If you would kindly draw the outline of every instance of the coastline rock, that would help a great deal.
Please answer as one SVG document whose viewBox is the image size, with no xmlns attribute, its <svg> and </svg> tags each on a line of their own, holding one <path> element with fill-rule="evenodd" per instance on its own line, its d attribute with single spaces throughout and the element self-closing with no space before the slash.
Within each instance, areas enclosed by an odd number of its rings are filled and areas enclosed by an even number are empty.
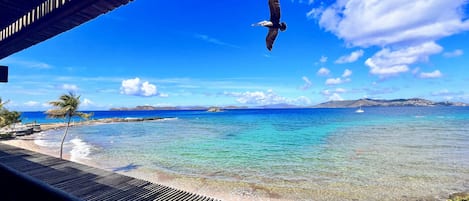
<svg viewBox="0 0 469 201">
<path fill-rule="evenodd" d="M 447 201 L 469 201 L 469 192 L 461 192 L 459 193 L 454 193 L 449 196 L 449 200 Z"/>
<path fill-rule="evenodd" d="M 221 108 L 217 107 L 211 107 L 206 111 L 209 112 L 222 112 Z"/>
</svg>

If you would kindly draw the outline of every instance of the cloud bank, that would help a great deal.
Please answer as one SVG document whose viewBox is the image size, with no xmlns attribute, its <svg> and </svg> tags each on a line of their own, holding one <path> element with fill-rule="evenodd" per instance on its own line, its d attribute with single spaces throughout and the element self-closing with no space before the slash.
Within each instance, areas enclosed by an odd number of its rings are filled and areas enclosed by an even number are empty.
<svg viewBox="0 0 469 201">
<path fill-rule="evenodd" d="M 406 43 L 411 44 L 413 43 L 433 41 L 465 31 L 469 29 L 469 20 L 466 19 L 462 10 L 467 1 L 463 0 L 417 0 L 413 1 L 403 0 L 340 0 L 326 8 L 315 8 L 306 15 L 317 18 L 320 26 L 336 35 L 347 42 L 351 46 L 367 47 L 372 46 L 385 46 L 393 44 Z"/>
<path fill-rule="evenodd" d="M 370 68 L 370 73 L 381 76 L 395 75 L 409 71 L 409 65 L 428 60 L 429 56 L 442 52 L 443 48 L 436 43 L 437 40 L 469 30 L 469 21 L 464 14 L 464 8 L 467 4 L 467 0 L 417 0 L 413 1 L 403 0 L 339 0 L 327 6 L 321 6 L 313 9 L 307 13 L 308 17 L 316 19 L 322 28 L 334 34 L 339 38 L 344 40 L 349 47 L 361 47 L 365 48 L 374 46 L 383 48 L 366 60 L 365 64 Z M 339 58 L 336 63 L 344 63 L 354 60 L 360 53 L 353 54 Z M 446 54 L 450 57 L 461 55 L 460 51 Z"/>
<path fill-rule="evenodd" d="M 263 91 L 247 92 L 224 92 L 224 95 L 232 97 L 236 97 L 237 102 L 242 104 L 261 105 L 287 104 L 298 105 L 306 105 L 311 104 L 311 101 L 307 97 L 301 96 L 297 98 L 293 99 L 288 98 L 281 96 L 280 96 L 273 92 L 273 90 L 268 90 L 264 92 Z"/>
</svg>

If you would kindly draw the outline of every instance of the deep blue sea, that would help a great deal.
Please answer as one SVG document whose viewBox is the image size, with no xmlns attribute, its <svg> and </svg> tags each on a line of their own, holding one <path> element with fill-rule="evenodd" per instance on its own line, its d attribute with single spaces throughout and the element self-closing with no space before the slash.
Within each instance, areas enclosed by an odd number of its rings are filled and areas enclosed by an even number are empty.
<svg viewBox="0 0 469 201">
<path fill-rule="evenodd" d="M 369 107 L 362 113 L 355 113 L 355 109 L 266 109 L 228 110 L 218 113 L 211 113 L 203 111 L 95 111 L 94 119 L 117 117 L 164 117 L 164 120 L 143 122 L 103 124 L 71 127 L 64 150 L 72 155 L 72 160 L 91 160 L 108 169 L 117 171 L 152 170 L 212 180 L 253 184 L 272 189 L 302 189 L 299 193 L 279 196 L 297 201 L 316 197 L 312 200 L 344 199 L 375 200 L 393 200 L 429 197 L 444 199 L 451 193 L 469 190 L 469 107 Z M 36 144 L 55 149 L 59 147 L 63 130 L 51 130 L 37 135 Z M 47 119 L 42 112 L 25 112 L 22 117 L 24 122 L 50 123 L 64 120 Z"/>
</svg>

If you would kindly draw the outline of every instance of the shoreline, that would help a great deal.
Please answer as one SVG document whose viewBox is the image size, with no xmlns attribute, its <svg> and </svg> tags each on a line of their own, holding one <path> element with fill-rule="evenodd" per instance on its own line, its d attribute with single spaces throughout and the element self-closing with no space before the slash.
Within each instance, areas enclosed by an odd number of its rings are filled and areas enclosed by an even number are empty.
<svg viewBox="0 0 469 201">
<path fill-rule="evenodd" d="M 235 182 L 211 180 L 206 178 L 182 175 L 144 168 L 138 168 L 134 170 L 126 171 L 115 171 L 111 168 L 104 166 L 97 161 L 90 159 L 70 160 L 70 153 L 64 153 L 63 159 L 105 170 L 151 182 L 198 194 L 208 196 L 217 199 L 228 201 L 232 200 L 243 201 L 259 200 L 260 201 L 266 200 L 273 201 L 288 201 L 293 199 L 284 198 L 279 194 L 270 189 L 255 184 L 251 184 L 240 182 Z M 40 133 L 36 133 L 31 135 L 18 137 L 8 140 L 1 140 L 0 143 L 2 143 L 36 152 L 58 158 L 59 151 L 41 146 L 35 144 L 34 140 L 39 137 Z M 49 126 L 48 129 L 60 128 L 61 125 Z"/>
<path fill-rule="evenodd" d="M 382 193 L 386 191 L 378 186 L 373 187 L 374 195 L 366 195 L 361 193 L 353 192 L 360 190 L 360 186 L 351 186 L 341 183 L 327 184 L 323 187 L 319 183 L 313 182 L 312 188 L 303 188 L 277 187 L 273 185 L 265 185 L 240 181 L 228 181 L 213 179 L 208 175 L 204 177 L 191 176 L 157 170 L 146 167 L 140 167 L 120 170 L 116 171 L 118 168 L 107 165 L 106 161 L 98 161 L 95 159 L 81 159 L 72 161 L 108 171 L 112 171 L 121 174 L 159 184 L 223 200 L 237 200 L 241 201 L 256 200 L 282 201 L 293 200 L 366 200 Z M 0 143 L 4 143 L 55 157 L 58 157 L 59 150 L 53 148 L 41 146 L 35 143 L 35 140 L 41 137 L 42 133 L 36 133 L 31 135 L 23 136 L 8 140 L 1 140 Z M 113 118 L 79 122 L 75 122 L 70 126 L 88 126 L 111 123 L 128 122 L 135 119 L 124 119 Z M 64 123 L 52 123 L 48 124 L 41 124 L 41 128 L 44 132 L 55 129 L 61 129 L 67 125 Z M 440 200 L 432 196 L 426 197 L 402 197 L 402 200 Z M 64 160 L 70 160 L 70 153 L 64 152 Z M 441 194 L 438 198 L 443 198 Z"/>
<path fill-rule="evenodd" d="M 105 163 L 91 159 L 85 159 L 81 158 L 77 160 L 71 160 L 71 154 L 65 151 L 62 159 L 101 169 L 159 184 L 194 193 L 199 194 L 226 201 L 234 200 L 239 201 L 249 201 L 253 200 L 264 201 L 288 201 L 296 198 L 287 198 L 283 196 L 271 189 L 255 184 L 251 184 L 243 182 L 215 180 L 199 177 L 184 175 L 146 168 L 138 168 L 127 171 L 125 169 L 121 171 L 115 171 L 110 167 L 106 167 Z M 36 152 L 58 158 L 59 151 L 50 147 L 41 146 L 35 143 L 35 140 L 41 137 L 42 132 L 46 132 L 51 130 L 62 129 L 66 127 L 66 123 L 47 123 L 41 125 L 41 132 L 23 136 L 17 136 L 13 138 L 0 141 L 2 143 Z M 109 119 L 103 119 L 80 122 L 72 122 L 69 127 L 82 126 L 89 126 L 103 124 L 120 123 L 142 121 L 162 120 L 166 118 L 136 119 L 107 118 Z M 288 192 L 282 192 L 286 194 Z"/>
<path fill-rule="evenodd" d="M 97 119 L 82 121 L 76 122 L 72 122 L 70 123 L 70 127 L 79 126 L 85 126 L 103 124 L 116 123 L 133 122 L 154 121 L 162 120 L 166 119 L 170 119 L 172 117 L 165 117 L 167 118 L 159 117 L 149 117 L 147 118 L 109 118 Z M 64 128 L 68 125 L 65 123 L 58 122 L 56 123 L 44 123 L 40 124 L 41 130 L 42 131 L 47 131 L 53 129 L 57 129 Z"/>
</svg>

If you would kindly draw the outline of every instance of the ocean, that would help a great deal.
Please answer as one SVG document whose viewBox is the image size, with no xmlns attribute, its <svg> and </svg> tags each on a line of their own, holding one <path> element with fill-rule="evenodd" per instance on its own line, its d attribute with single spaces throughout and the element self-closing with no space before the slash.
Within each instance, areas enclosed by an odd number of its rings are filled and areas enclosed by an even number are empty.
<svg viewBox="0 0 469 201">
<path fill-rule="evenodd" d="M 251 184 L 284 192 L 293 189 L 298 193 L 278 196 L 294 200 L 328 200 L 332 199 L 385 200 L 401 200 L 430 197 L 444 200 L 451 193 L 469 191 L 469 107 L 369 107 L 362 113 L 355 113 L 355 109 L 262 109 L 228 110 L 217 113 L 202 111 L 95 111 L 93 118 L 164 117 L 162 120 L 143 122 L 99 124 L 71 127 L 65 146 L 65 153 L 69 153 L 73 161 L 90 160 L 107 169 L 119 172 L 151 170 L 221 182 L 229 182 Z M 54 149 L 59 149 L 63 129 L 41 132 L 35 140 L 37 145 Z M 42 112 L 23 112 L 22 117 L 24 122 L 50 123 L 64 120 L 47 119 Z"/>
</svg>

